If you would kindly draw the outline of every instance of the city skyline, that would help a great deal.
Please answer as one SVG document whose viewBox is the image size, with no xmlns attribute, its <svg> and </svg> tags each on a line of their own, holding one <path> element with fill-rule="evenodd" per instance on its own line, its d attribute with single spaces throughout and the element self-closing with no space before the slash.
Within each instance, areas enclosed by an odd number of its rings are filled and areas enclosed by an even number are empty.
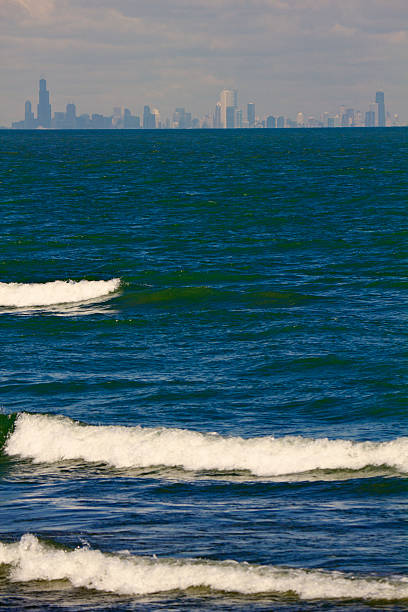
<svg viewBox="0 0 408 612">
<path fill-rule="evenodd" d="M 307 116 L 334 110 L 340 104 L 357 109 L 363 109 L 376 91 L 384 91 L 393 113 L 399 114 L 403 123 L 407 122 L 408 83 L 405 78 L 408 37 L 406 0 L 276 0 L 252 0 L 248 2 L 233 0 L 174 0 L 170 3 L 163 0 L 148 3 L 134 0 L 0 0 L 0 38 L 2 43 L 0 125 L 10 125 L 22 100 L 32 98 L 31 85 L 33 78 L 44 76 L 52 87 L 52 104 L 55 109 L 64 110 L 68 101 L 74 101 L 81 112 L 97 112 L 107 116 L 118 103 L 141 115 L 145 103 L 160 109 L 162 116 L 169 117 L 176 107 L 186 107 L 200 117 L 209 111 L 222 89 L 239 90 L 241 100 L 250 101 L 255 97 L 258 117 L 271 113 L 293 117 L 300 111 Z"/>
<path fill-rule="evenodd" d="M 375 102 L 371 102 L 366 110 L 357 110 L 341 104 L 337 111 L 320 113 L 320 116 L 307 116 L 300 110 L 294 118 L 283 115 L 269 114 L 262 116 L 257 115 L 255 101 L 247 102 L 245 110 L 238 104 L 238 91 L 234 89 L 222 89 L 214 108 L 203 116 L 195 116 L 183 107 L 176 107 L 171 117 L 161 117 L 159 109 L 144 104 L 142 115 L 133 114 L 130 109 L 119 106 L 114 107 L 112 114 L 105 116 L 100 113 L 86 113 L 78 114 L 76 105 L 72 102 L 67 103 L 65 111 L 53 112 L 46 80 L 42 77 L 39 82 L 37 112 L 35 116 L 31 100 L 26 100 L 24 107 L 24 119 L 12 122 L 11 128 L 17 129 L 181 129 L 205 128 L 210 129 L 263 128 L 269 129 L 305 127 L 309 128 L 364 127 L 389 127 L 402 125 L 398 116 L 387 111 L 384 92 L 378 90 L 375 94 Z"/>
</svg>

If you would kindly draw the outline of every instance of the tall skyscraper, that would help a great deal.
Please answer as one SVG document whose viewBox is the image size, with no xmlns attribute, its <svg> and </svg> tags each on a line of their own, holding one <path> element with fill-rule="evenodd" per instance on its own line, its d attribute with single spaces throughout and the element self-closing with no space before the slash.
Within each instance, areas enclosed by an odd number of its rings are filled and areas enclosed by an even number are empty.
<svg viewBox="0 0 408 612">
<path fill-rule="evenodd" d="M 39 102 L 37 108 L 37 112 L 38 124 L 42 127 L 49 128 L 51 124 L 51 106 L 49 100 L 49 92 L 46 87 L 46 80 L 42 78 L 39 82 Z"/>
<path fill-rule="evenodd" d="M 384 92 L 380 91 L 376 92 L 376 103 L 378 106 L 378 127 L 385 127 L 386 124 L 385 109 Z"/>
<path fill-rule="evenodd" d="M 150 109 L 150 108 L 148 105 L 144 106 L 143 121 L 143 128 L 146 129 L 152 129 L 156 128 L 156 117 L 154 113 L 154 108 L 152 113 Z"/>
<path fill-rule="evenodd" d="M 237 101 L 238 99 L 238 95 L 236 90 L 229 90 L 225 89 L 220 93 L 221 117 L 221 127 L 226 128 L 227 126 L 227 108 L 232 108 L 236 109 L 238 105 Z"/>
<path fill-rule="evenodd" d="M 222 110 L 220 101 L 216 105 L 213 120 L 213 128 L 218 129 L 222 127 L 221 124 L 221 114 Z"/>
<path fill-rule="evenodd" d="M 255 103 L 251 102 L 247 104 L 247 118 L 249 127 L 251 128 L 255 127 Z"/>
</svg>

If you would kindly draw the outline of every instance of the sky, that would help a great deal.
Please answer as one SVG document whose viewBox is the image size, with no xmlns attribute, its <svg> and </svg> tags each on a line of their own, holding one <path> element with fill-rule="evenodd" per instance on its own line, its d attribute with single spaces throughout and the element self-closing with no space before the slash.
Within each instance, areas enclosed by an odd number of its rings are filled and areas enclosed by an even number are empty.
<svg viewBox="0 0 408 612">
<path fill-rule="evenodd" d="M 408 122 L 408 0 L 0 0 L 0 126 L 23 117 L 25 100 L 30 99 L 36 106 L 39 77 L 46 77 L 53 110 L 62 111 L 68 102 L 75 102 L 79 113 L 96 112 L 111 115 L 113 106 L 129 107 L 134 114 L 141 114 L 145 103 L 158 108 L 163 117 L 170 116 L 176 106 L 183 106 L 197 116 L 212 112 L 222 88 L 236 88 L 239 93 L 239 105 L 244 108 L 249 101 L 256 101 L 257 116 L 268 114 L 296 117 L 298 112 L 318 117 L 322 112 L 336 112 L 341 104 L 365 111 L 379 89 L 385 91 L 388 109 Z"/>
</svg>

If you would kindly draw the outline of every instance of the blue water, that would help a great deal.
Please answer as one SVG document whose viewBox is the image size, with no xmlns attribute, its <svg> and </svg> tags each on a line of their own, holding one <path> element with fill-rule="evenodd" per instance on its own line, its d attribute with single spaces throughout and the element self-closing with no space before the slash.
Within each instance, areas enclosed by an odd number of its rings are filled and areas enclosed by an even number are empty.
<svg viewBox="0 0 408 612">
<path fill-rule="evenodd" d="M 4 448 L 0 457 L 1 543 L 8 546 L 29 532 L 52 551 L 62 545 L 68 553 L 78 546 L 131 557 L 238 562 L 266 566 L 343 572 L 354 579 L 407 580 L 406 525 L 408 470 L 407 437 L 407 271 L 408 128 L 395 129 L 78 132 L 0 132 L 0 325 L 2 344 L 0 367 L 0 402 L 3 414 L 18 414 L 14 430 L 3 424 L 11 442 L 29 413 L 49 416 L 23 438 L 19 453 Z M 292 591 L 243 593 L 201 585 L 145 594 L 76 585 L 68 578 L 15 579 L 15 566 L 0 564 L 0 609 L 241 610 L 407 610 L 408 597 L 353 596 L 322 594 L 310 599 Z M 187 460 L 196 453 L 179 431 L 173 444 L 184 449 L 186 464 L 156 455 L 143 465 L 130 459 L 118 429 L 109 430 L 93 461 L 86 457 L 93 434 L 76 456 L 61 453 L 57 460 L 33 450 L 37 440 L 44 440 L 44 453 L 64 440 L 54 430 L 60 415 L 71 418 L 66 428 L 127 426 L 129 433 L 156 427 L 222 435 L 222 451 L 214 455 L 207 435 L 209 460 L 190 468 Z M 382 443 L 397 442 L 384 462 L 362 447 L 363 465 L 354 467 L 337 447 L 328 446 L 313 469 L 304 464 L 296 443 L 308 439 Z M 263 452 L 259 471 L 250 467 L 252 447 L 243 445 L 237 462 L 225 467 L 231 437 L 249 438 L 294 436 L 281 458 L 291 458 L 294 468 L 272 469 Z M 42 302 L 40 282 L 109 280 L 120 278 L 120 288 L 101 297 L 59 304 L 57 285 L 54 303 Z M 4 302 L 12 283 L 21 283 L 22 305 Z M 27 304 L 33 291 L 41 304 Z M 115 463 L 116 450 L 126 461 Z"/>
</svg>

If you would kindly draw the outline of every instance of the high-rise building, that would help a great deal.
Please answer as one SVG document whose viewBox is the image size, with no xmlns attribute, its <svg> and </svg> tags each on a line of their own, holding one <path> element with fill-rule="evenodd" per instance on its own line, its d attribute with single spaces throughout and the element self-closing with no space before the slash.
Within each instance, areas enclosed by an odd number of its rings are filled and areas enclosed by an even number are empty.
<svg viewBox="0 0 408 612">
<path fill-rule="evenodd" d="M 234 127 L 237 128 L 242 128 L 243 126 L 243 117 L 242 110 L 236 109 L 235 108 L 234 119 Z"/>
<path fill-rule="evenodd" d="M 270 129 L 275 128 L 276 128 L 276 120 L 274 116 L 268 116 L 266 120 L 266 128 Z"/>
<path fill-rule="evenodd" d="M 26 101 L 25 106 L 25 111 L 24 128 L 27 129 L 33 129 L 35 126 L 35 121 L 34 114 L 32 111 L 32 106 L 30 101 Z"/>
<path fill-rule="evenodd" d="M 234 106 L 227 106 L 226 111 L 226 122 L 225 127 L 229 129 L 234 128 L 235 128 L 235 115 L 236 107 Z"/>
<path fill-rule="evenodd" d="M 138 116 L 133 116 L 130 110 L 126 108 L 124 109 L 123 118 L 123 128 L 126 129 L 139 129 L 140 127 L 140 117 Z"/>
<path fill-rule="evenodd" d="M 284 128 L 285 126 L 285 118 L 283 116 L 279 116 L 277 119 L 277 128 Z"/>
<path fill-rule="evenodd" d="M 375 127 L 375 119 L 376 119 L 374 111 L 371 110 L 365 113 L 365 127 Z"/>
<path fill-rule="evenodd" d="M 214 114 L 213 123 L 213 128 L 218 129 L 222 127 L 221 122 L 221 114 L 222 110 L 220 101 L 216 105 Z"/>
<path fill-rule="evenodd" d="M 181 129 L 191 129 L 193 121 L 191 113 L 186 112 L 184 107 L 177 107 L 173 115 L 173 127 Z"/>
<path fill-rule="evenodd" d="M 247 119 L 249 127 L 251 128 L 255 127 L 255 102 L 251 102 L 247 104 Z"/>
<path fill-rule="evenodd" d="M 150 111 L 150 108 L 147 104 L 145 107 L 144 105 L 143 122 L 143 128 L 146 129 L 152 129 L 156 128 L 156 117 L 154 113 Z"/>
<path fill-rule="evenodd" d="M 76 108 L 75 104 L 71 103 L 66 104 L 65 123 L 67 129 L 74 129 L 76 126 Z"/>
<path fill-rule="evenodd" d="M 237 90 L 229 90 L 225 89 L 220 93 L 221 117 L 221 127 L 226 129 L 227 125 L 227 109 L 230 108 L 236 109 L 238 105 L 237 101 L 238 99 Z"/>
<path fill-rule="evenodd" d="M 49 100 L 49 92 L 46 87 L 46 79 L 40 79 L 39 84 L 39 102 L 37 108 L 37 112 L 38 124 L 42 127 L 49 128 L 51 124 L 51 106 Z"/>
<path fill-rule="evenodd" d="M 119 128 L 123 127 L 122 114 L 122 108 L 120 107 L 114 107 L 113 109 L 112 122 L 113 126 L 118 129 Z"/>
<path fill-rule="evenodd" d="M 151 112 L 152 112 L 152 128 L 161 128 L 161 124 L 160 113 L 158 109 L 154 108 L 153 108 Z"/>
<path fill-rule="evenodd" d="M 384 92 L 380 91 L 376 92 L 376 103 L 378 107 L 378 127 L 385 127 L 386 123 L 385 109 Z"/>
</svg>

